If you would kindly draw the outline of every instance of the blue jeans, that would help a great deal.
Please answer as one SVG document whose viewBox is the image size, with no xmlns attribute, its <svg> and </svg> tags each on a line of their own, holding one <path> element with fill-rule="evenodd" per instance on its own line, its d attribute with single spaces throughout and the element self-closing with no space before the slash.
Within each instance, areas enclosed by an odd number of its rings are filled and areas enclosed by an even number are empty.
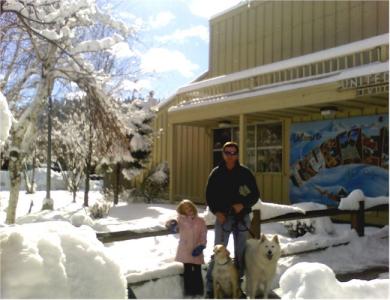
<svg viewBox="0 0 390 300">
<path fill-rule="evenodd" d="M 244 274 L 244 256 L 245 248 L 247 237 L 247 229 L 250 225 L 250 220 L 249 215 L 245 215 L 242 221 L 237 222 L 234 216 L 229 215 L 226 219 L 225 223 L 221 224 L 216 220 L 215 227 L 215 236 L 214 245 L 222 244 L 226 247 L 228 243 L 229 239 L 231 233 L 233 233 L 234 245 L 234 252 L 235 262 L 237 267 L 239 271 L 239 277 L 242 278 Z M 212 279 L 212 270 L 214 265 L 214 261 L 213 256 L 208 267 L 206 278 L 206 288 L 207 292 L 211 292 L 213 290 Z"/>
</svg>

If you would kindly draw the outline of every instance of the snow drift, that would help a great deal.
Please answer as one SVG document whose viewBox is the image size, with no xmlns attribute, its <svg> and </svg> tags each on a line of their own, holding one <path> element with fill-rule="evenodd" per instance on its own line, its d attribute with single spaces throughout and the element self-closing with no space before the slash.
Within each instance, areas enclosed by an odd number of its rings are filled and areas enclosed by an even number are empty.
<svg viewBox="0 0 390 300">
<path fill-rule="evenodd" d="M 127 283 L 119 267 L 107 254 L 102 243 L 97 240 L 93 231 L 88 227 L 84 226 L 77 228 L 66 222 L 46 222 L 23 225 L 7 226 L 0 229 L 0 253 L 2 265 L 2 289 L 1 294 L 2 298 L 45 298 L 49 299 L 58 298 L 127 298 Z"/>
<path fill-rule="evenodd" d="M 358 189 L 356 189 L 351 192 L 347 197 L 341 198 L 341 200 L 338 208 L 341 210 L 358 210 L 359 208 L 359 203 L 360 201 L 364 201 L 365 205 L 364 204 L 365 208 L 366 209 L 379 205 L 385 204 L 389 204 L 389 196 L 369 197 L 365 196 L 362 190 Z"/>
<path fill-rule="evenodd" d="M 326 265 L 318 263 L 309 263 L 303 262 L 295 265 L 290 268 L 284 273 L 280 279 L 280 286 L 282 293 L 282 299 L 294 299 L 339 298 L 352 298 L 381 299 L 388 299 L 389 295 L 389 279 L 377 279 L 369 281 L 361 280 L 352 280 L 348 282 L 339 282 L 336 278 L 335 273 Z"/>
</svg>

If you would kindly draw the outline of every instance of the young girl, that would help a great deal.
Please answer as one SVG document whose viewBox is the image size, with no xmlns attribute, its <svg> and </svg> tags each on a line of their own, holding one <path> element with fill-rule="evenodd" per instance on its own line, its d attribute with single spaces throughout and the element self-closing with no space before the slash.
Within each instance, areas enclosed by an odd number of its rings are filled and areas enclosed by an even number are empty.
<svg viewBox="0 0 390 300">
<path fill-rule="evenodd" d="M 185 295 L 192 296 L 199 295 L 203 295 L 203 282 L 201 270 L 201 265 L 204 264 L 204 260 L 203 251 L 206 245 L 207 233 L 207 228 L 204 220 L 198 216 L 197 207 L 189 200 L 182 200 L 177 207 L 178 216 L 177 220 L 180 238 L 175 260 L 184 263 L 184 285 Z"/>
</svg>

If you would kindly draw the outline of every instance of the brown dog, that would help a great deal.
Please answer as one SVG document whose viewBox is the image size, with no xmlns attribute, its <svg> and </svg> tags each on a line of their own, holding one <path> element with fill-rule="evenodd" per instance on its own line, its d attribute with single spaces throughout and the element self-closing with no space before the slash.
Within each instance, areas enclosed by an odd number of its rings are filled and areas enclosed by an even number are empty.
<svg viewBox="0 0 390 300">
<path fill-rule="evenodd" d="M 216 245 L 214 248 L 214 265 L 212 273 L 213 282 L 214 298 L 219 299 L 225 297 L 236 299 L 240 298 L 239 279 L 238 272 L 231 258 L 230 259 L 230 254 L 226 247 L 222 245 Z"/>
</svg>

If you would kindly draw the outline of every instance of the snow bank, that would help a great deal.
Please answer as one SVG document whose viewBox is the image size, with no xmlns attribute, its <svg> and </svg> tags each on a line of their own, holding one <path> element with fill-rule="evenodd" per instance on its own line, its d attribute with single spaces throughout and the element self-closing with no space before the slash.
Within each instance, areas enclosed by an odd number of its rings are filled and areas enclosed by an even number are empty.
<svg viewBox="0 0 390 300">
<path fill-rule="evenodd" d="M 356 232 L 351 230 L 341 233 L 343 234 L 333 237 L 331 236 L 327 237 L 323 235 L 311 235 L 314 237 L 312 238 L 307 237 L 303 239 L 299 239 L 282 245 L 282 253 L 288 255 L 286 254 L 291 254 L 323 248 L 331 247 L 332 246 L 347 243 L 349 242 L 358 236 Z"/>
<path fill-rule="evenodd" d="M 280 286 L 282 293 L 282 299 L 304 299 L 308 298 L 312 299 L 319 298 L 347 298 L 388 299 L 389 295 L 389 279 L 377 279 L 369 281 L 359 280 L 352 280 L 348 282 L 340 282 L 336 279 L 335 274 L 328 266 L 318 263 L 309 263 L 303 262 L 295 265 L 288 269 L 282 276 L 280 280 Z"/>
<path fill-rule="evenodd" d="M 346 197 L 341 199 L 340 203 L 338 208 L 341 210 L 358 210 L 359 208 L 359 202 L 364 200 L 365 208 L 366 209 L 379 205 L 384 204 L 389 204 L 389 197 L 387 196 L 373 197 L 366 197 L 361 189 L 357 189 L 353 191 Z"/>
<path fill-rule="evenodd" d="M 109 257 L 103 245 L 97 240 L 93 231 L 87 227 L 76 228 L 67 222 L 47 222 L 24 225 L 7 226 L 0 229 L 0 236 L 2 271 L 2 297 L 7 298 L 118 298 L 127 299 L 127 284 L 119 266 Z"/>
<path fill-rule="evenodd" d="M 138 286 L 136 286 L 132 289 L 135 295 L 139 299 L 151 299 L 155 298 L 160 299 L 185 299 L 184 293 L 183 282 L 181 276 L 176 275 L 174 276 L 165 277 L 154 281 L 150 281 Z"/>
<path fill-rule="evenodd" d="M 7 140 L 12 123 L 12 115 L 10 110 L 9 109 L 7 101 L 5 97 L 0 90 L 0 145 Z"/>
<path fill-rule="evenodd" d="M 53 210 L 41 210 L 46 195 L 46 191 L 38 191 L 32 194 L 28 194 L 23 191 L 19 191 L 19 199 L 16 211 L 16 223 L 20 224 L 50 221 L 59 221 L 76 222 L 73 224 L 77 227 L 80 223 L 80 219 L 85 217 L 76 217 L 80 214 L 85 216 L 88 215 L 88 209 L 83 209 L 84 195 L 83 191 L 76 194 L 76 203 L 73 203 L 73 194 L 64 190 L 57 190 L 55 191 L 51 191 L 51 197 L 54 205 Z M 0 191 L 0 224 L 5 222 L 9 198 L 9 191 Z M 92 205 L 104 196 L 98 191 L 89 191 L 89 204 Z M 87 219 L 85 219 L 82 224 L 86 225 L 90 225 Z M 72 216 L 76 214 L 75 218 L 79 220 L 72 220 Z M 30 206 L 31 204 L 31 211 L 29 214 Z"/>
<path fill-rule="evenodd" d="M 263 202 L 260 198 L 257 203 L 252 207 L 252 210 L 259 209 L 261 210 L 261 219 L 263 220 L 268 219 L 282 215 L 289 213 L 300 213 L 305 214 L 305 211 L 298 207 L 296 207 L 289 205 L 284 205 L 271 203 Z"/>
</svg>

